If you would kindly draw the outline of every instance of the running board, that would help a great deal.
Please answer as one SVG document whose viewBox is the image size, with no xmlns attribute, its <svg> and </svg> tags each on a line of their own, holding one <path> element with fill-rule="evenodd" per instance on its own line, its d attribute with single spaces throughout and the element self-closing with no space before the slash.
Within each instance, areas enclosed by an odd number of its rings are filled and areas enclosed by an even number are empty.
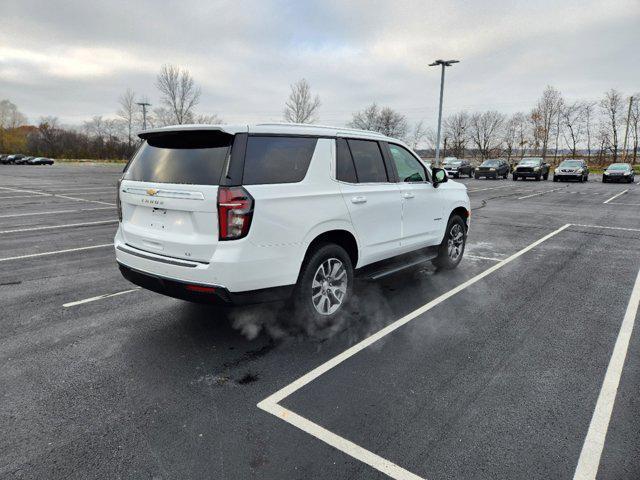
<svg viewBox="0 0 640 480">
<path fill-rule="evenodd" d="M 371 264 L 361 268 L 356 271 L 356 276 L 362 279 L 374 281 L 385 277 L 422 264 L 430 261 L 437 257 L 439 246 L 432 246 L 424 249 L 404 254 Z"/>
</svg>

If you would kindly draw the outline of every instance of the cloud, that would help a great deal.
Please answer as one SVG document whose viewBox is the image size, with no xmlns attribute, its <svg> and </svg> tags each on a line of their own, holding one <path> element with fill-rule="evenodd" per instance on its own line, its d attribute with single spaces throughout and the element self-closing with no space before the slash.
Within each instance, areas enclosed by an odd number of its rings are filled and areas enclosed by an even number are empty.
<svg viewBox="0 0 640 480">
<path fill-rule="evenodd" d="M 290 83 L 305 76 L 323 101 L 320 117 L 321 123 L 344 124 L 353 113 L 373 101 L 399 109 L 413 121 L 435 119 L 439 79 L 438 70 L 426 66 L 433 58 L 460 58 L 463 62 L 448 70 L 445 103 L 447 110 L 495 108 L 507 112 L 530 108 L 546 84 L 556 85 L 566 96 L 594 98 L 612 86 L 633 94 L 640 69 L 635 59 L 639 38 L 640 4 L 635 0 L 536 2 L 498 0 L 493 2 L 355 1 L 151 1 L 57 2 L 30 0 L 4 0 L 3 5 L 3 27 L 0 31 L 0 91 L 34 119 L 42 115 L 56 115 L 71 123 L 93 116 L 114 114 L 118 96 L 128 87 L 158 103 L 154 85 L 155 75 L 163 63 L 175 63 L 190 69 L 203 91 L 200 112 L 220 114 L 228 122 L 280 120 Z"/>
</svg>

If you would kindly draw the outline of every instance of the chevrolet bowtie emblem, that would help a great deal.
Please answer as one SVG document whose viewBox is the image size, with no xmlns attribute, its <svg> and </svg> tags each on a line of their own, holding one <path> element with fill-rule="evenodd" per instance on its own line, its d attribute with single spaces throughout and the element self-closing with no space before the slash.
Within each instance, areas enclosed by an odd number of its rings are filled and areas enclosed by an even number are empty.
<svg viewBox="0 0 640 480">
<path fill-rule="evenodd" d="M 146 190 L 146 193 L 151 196 L 153 196 L 157 194 L 158 192 L 158 190 L 153 188 L 150 188 Z"/>
</svg>

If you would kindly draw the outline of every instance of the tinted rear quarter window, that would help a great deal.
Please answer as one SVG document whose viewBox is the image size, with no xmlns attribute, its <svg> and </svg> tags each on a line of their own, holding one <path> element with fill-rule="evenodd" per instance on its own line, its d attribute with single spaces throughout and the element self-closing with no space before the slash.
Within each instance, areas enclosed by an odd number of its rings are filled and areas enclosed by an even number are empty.
<svg viewBox="0 0 640 480">
<path fill-rule="evenodd" d="M 317 138 L 301 137 L 259 136 L 249 136 L 244 164 L 243 183 L 248 185 L 265 184 L 290 183 L 300 182 L 306 174 L 317 143 Z"/>
<path fill-rule="evenodd" d="M 349 140 L 348 143 L 353 159 L 358 180 L 361 183 L 387 182 L 388 178 L 380 148 L 376 141 L 356 140 Z"/>
<path fill-rule="evenodd" d="M 232 135 L 219 132 L 175 132 L 150 136 L 142 145 L 132 159 L 125 172 L 124 179 L 136 181 L 165 183 L 213 185 L 219 184 L 222 171 L 233 139 Z"/>
</svg>

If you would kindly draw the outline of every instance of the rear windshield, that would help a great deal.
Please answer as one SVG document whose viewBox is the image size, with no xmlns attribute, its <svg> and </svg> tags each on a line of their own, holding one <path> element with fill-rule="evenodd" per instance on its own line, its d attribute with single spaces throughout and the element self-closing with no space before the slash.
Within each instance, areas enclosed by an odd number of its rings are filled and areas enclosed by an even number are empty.
<svg viewBox="0 0 640 480">
<path fill-rule="evenodd" d="M 233 140 L 233 136 L 222 132 L 209 131 L 203 132 L 187 132 L 170 133 L 150 136 L 142 145 L 131 161 L 124 175 L 124 179 L 128 180 L 148 182 L 186 184 L 219 185 L 222 171 Z"/>
</svg>

